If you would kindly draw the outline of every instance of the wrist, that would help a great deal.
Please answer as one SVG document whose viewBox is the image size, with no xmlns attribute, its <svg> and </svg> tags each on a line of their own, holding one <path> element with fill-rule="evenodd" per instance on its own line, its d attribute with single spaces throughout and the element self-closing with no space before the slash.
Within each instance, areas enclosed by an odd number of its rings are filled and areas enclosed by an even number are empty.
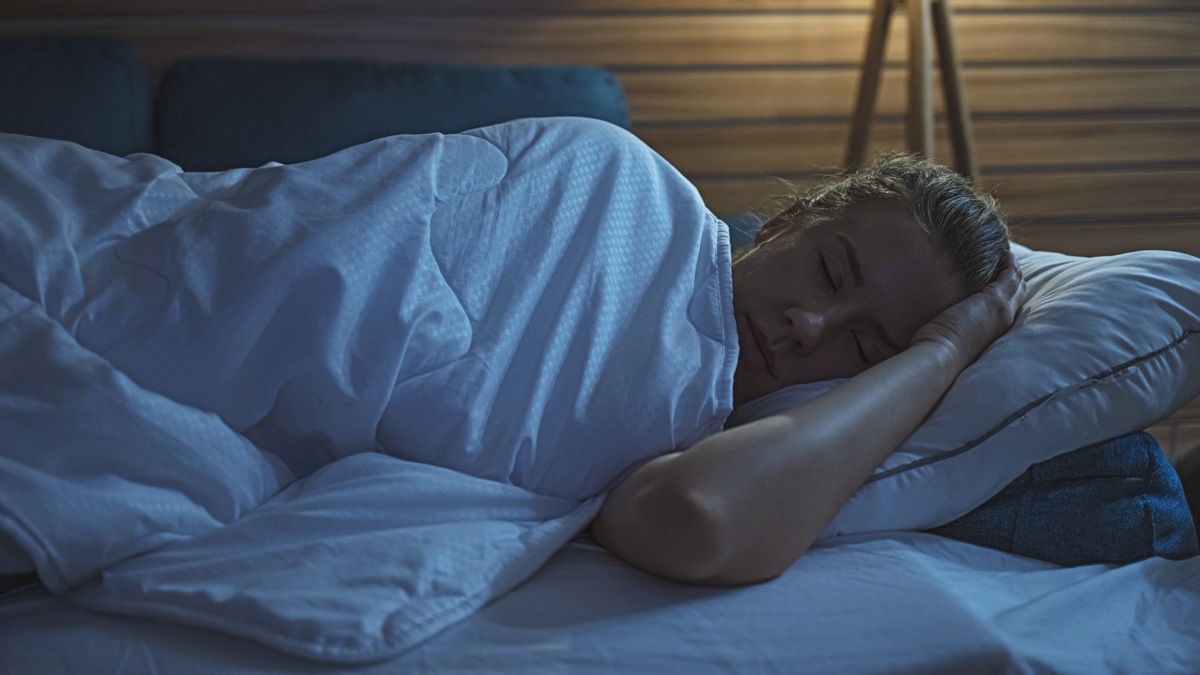
<svg viewBox="0 0 1200 675">
<path fill-rule="evenodd" d="M 919 359 L 926 364 L 927 372 L 939 379 L 944 379 L 947 387 L 970 362 L 961 351 L 952 344 L 940 341 L 925 341 L 913 345 L 900 355 L 911 353 L 911 357 Z"/>
</svg>

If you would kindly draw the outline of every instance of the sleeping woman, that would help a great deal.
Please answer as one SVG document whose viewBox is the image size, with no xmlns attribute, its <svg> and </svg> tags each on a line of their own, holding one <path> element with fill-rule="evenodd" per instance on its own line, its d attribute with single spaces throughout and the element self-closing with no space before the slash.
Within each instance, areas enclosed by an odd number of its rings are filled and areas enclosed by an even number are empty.
<svg viewBox="0 0 1200 675">
<path fill-rule="evenodd" d="M 951 172 L 928 162 L 895 157 L 796 200 L 759 230 L 753 248 L 733 261 L 727 231 L 684 177 L 631 134 L 595 120 L 523 120 L 457 134 L 382 138 L 308 163 L 191 174 L 156 156 L 114 157 L 63 142 L 0 136 L 0 203 L 5 217 L 0 242 L 0 428 L 7 471 L 0 474 L 0 514 L 27 552 L 0 537 L 0 572 L 29 572 L 33 559 L 62 560 L 61 588 L 132 555 L 230 523 L 297 481 L 351 455 L 375 452 L 521 488 L 536 497 L 589 505 L 608 494 L 590 529 L 602 544 L 634 565 L 672 579 L 705 584 L 743 584 L 771 579 L 800 557 L 864 480 L 926 417 L 962 370 L 1013 323 L 1024 292 L 995 203 Z M 781 414 L 722 431 L 732 408 L 792 384 L 850 377 L 828 394 Z M 179 530 L 182 518 L 147 520 L 130 485 L 180 497 L 199 514 L 198 530 Z M 75 481 L 86 481 L 88 506 L 72 507 L 21 494 L 56 494 Z"/>
<path fill-rule="evenodd" d="M 736 405 L 792 384 L 851 377 L 826 395 L 779 415 L 712 435 L 685 451 L 666 454 L 646 464 L 615 488 L 590 530 L 608 548 L 634 565 L 670 578 L 705 584 L 744 584 L 774 578 L 796 561 L 879 464 L 916 429 L 963 369 L 1012 325 L 1023 298 L 1024 282 L 1008 247 L 1007 229 L 990 196 L 980 194 L 958 175 L 934 163 L 900 156 L 825 185 L 761 226 L 752 248 L 733 262 L 733 301 L 740 351 L 733 385 Z"/>
</svg>

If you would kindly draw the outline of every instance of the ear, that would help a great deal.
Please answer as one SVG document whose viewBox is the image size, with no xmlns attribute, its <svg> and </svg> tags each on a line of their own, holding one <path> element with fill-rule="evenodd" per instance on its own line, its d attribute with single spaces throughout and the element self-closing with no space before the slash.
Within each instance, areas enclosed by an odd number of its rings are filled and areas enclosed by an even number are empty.
<svg viewBox="0 0 1200 675">
<path fill-rule="evenodd" d="M 808 200 L 799 200 L 787 209 L 769 220 L 760 227 L 755 236 L 753 245 L 757 246 L 773 237 L 777 234 L 785 230 L 790 221 L 808 205 Z"/>
</svg>

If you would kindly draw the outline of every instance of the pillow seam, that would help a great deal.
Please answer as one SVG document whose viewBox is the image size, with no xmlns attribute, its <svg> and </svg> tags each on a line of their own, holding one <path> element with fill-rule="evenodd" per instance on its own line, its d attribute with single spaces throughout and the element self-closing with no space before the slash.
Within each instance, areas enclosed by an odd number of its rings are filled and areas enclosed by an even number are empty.
<svg viewBox="0 0 1200 675">
<path fill-rule="evenodd" d="M 1047 401 L 1065 390 L 1083 388 L 1099 382 L 1117 373 L 1176 348 L 1193 335 L 1200 334 L 1200 328 L 1188 328 L 1178 337 L 1166 345 L 1147 353 L 1136 356 L 1126 361 L 1111 367 L 1095 375 L 1086 378 L 1079 384 L 1068 387 L 1060 387 L 1023 406 L 986 432 L 956 448 L 934 455 L 926 457 L 874 474 L 863 483 L 865 485 L 931 464 L 958 456 L 980 445 Z"/>
</svg>

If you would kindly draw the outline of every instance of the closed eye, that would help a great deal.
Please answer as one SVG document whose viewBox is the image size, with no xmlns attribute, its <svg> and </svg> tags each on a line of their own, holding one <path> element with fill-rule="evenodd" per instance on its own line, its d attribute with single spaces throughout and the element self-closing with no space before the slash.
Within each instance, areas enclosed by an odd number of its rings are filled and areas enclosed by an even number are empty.
<svg viewBox="0 0 1200 675">
<path fill-rule="evenodd" d="M 819 259 L 820 267 L 829 287 L 833 291 L 837 291 L 836 287 L 829 270 L 824 256 L 820 254 Z"/>
</svg>

